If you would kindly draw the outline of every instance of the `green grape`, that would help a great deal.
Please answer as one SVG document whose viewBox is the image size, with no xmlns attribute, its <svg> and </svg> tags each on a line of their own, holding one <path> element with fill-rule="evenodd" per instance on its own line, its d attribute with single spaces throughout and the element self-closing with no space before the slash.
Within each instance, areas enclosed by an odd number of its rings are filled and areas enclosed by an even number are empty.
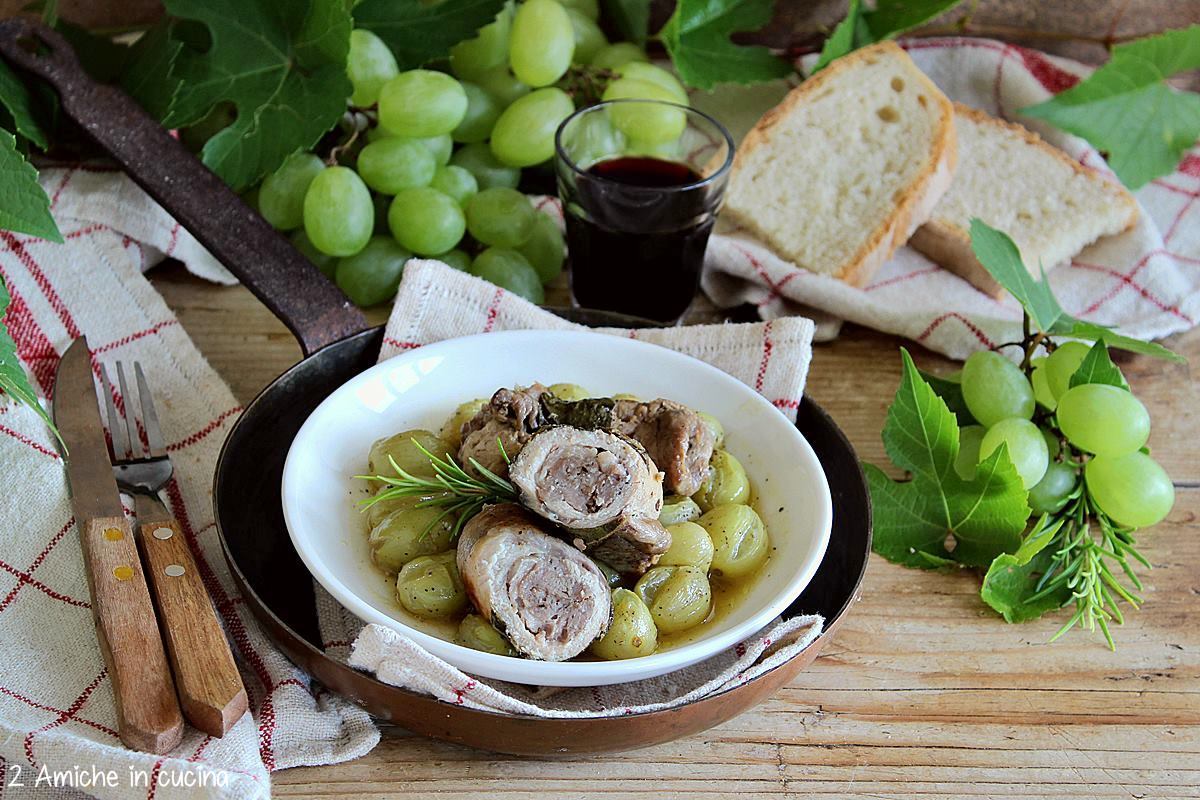
<svg viewBox="0 0 1200 800">
<path fill-rule="evenodd" d="M 977 466 L 980 460 L 980 448 L 987 429 L 980 425 L 968 425 L 959 429 L 959 449 L 954 466 L 956 473 L 965 480 L 970 480 L 974 478 Z"/>
<path fill-rule="evenodd" d="M 517 190 L 505 188 L 484 189 L 471 197 L 466 206 L 467 231 L 482 244 L 504 248 L 515 248 L 529 239 L 534 227 L 536 214 L 528 198 Z"/>
<path fill-rule="evenodd" d="M 1048 387 L 1052 396 L 1057 400 L 1070 388 L 1070 380 L 1091 348 L 1081 342 L 1068 342 L 1056 348 L 1046 359 L 1044 363 Z"/>
<path fill-rule="evenodd" d="M 533 269 L 520 253 L 509 249 L 490 247 L 485 250 L 474 259 L 469 271 L 473 275 L 482 278 L 534 303 L 541 304 L 544 300 L 544 293 L 542 285 Z"/>
<path fill-rule="evenodd" d="M 429 187 L 402 190 L 394 198 L 388 212 L 389 229 L 399 243 L 416 254 L 432 256 L 446 252 L 457 245 L 465 231 L 465 219 L 461 208 L 453 198 Z"/>
<path fill-rule="evenodd" d="M 1174 487 L 1166 471 L 1149 456 L 1138 450 L 1121 456 L 1098 456 L 1088 461 L 1084 471 L 1088 492 L 1100 509 L 1118 525 L 1134 528 L 1142 528 L 1155 525 L 1167 516 L 1174 504 Z"/>
<path fill-rule="evenodd" d="M 393 195 L 404 189 L 429 185 L 437 168 L 433 154 L 417 140 L 402 138 L 387 138 L 367 145 L 360 153 L 357 161 L 356 170 L 370 188 L 384 194 Z"/>
<path fill-rule="evenodd" d="M 400 281 L 404 265 L 412 255 L 389 236 L 374 236 L 361 251 L 341 259 L 336 268 L 336 284 L 357 306 L 364 307 L 376 305 L 391 299 L 395 294 Z"/>
<path fill-rule="evenodd" d="M 569 95 L 560 89 L 551 87 L 537 90 L 518 99 L 501 114 L 492 131 L 490 146 L 493 153 L 500 162 L 513 167 L 527 167 L 549 160 L 554 154 L 554 136 L 559 124 L 574 112 L 574 105 Z M 554 2 L 554 0 L 531 0 L 531 2 Z"/>
<path fill-rule="evenodd" d="M 1148 439 L 1150 430 L 1150 418 L 1145 406 L 1126 389 L 1105 384 L 1083 384 L 1067 390 L 1059 399 L 1057 414 L 1058 425 L 1069 442 L 1081 449 L 1097 455 L 1120 456 L 1142 448 Z"/>
<path fill-rule="evenodd" d="M 312 244 L 302 227 L 293 233 L 290 238 L 292 245 L 299 251 L 325 275 L 330 278 L 334 277 L 338 259 L 319 250 Z"/>
<path fill-rule="evenodd" d="M 963 367 L 961 382 L 964 400 L 971 413 L 980 424 L 989 427 L 1003 419 L 1012 418 L 1028 419 L 1032 416 L 1035 404 L 1032 386 L 1017 366 L 997 353 L 989 351 L 977 351 L 968 358 Z"/>
<path fill-rule="evenodd" d="M 195 153 L 201 151 L 205 144 L 223 130 L 233 124 L 237 117 L 237 106 L 230 102 L 221 102 L 214 106 L 206 115 L 196 122 L 179 130 L 179 139 L 186 148 Z"/>
<path fill-rule="evenodd" d="M 399 74 L 397 62 L 390 48 L 374 33 L 361 29 L 355 29 L 350 32 L 347 60 L 347 73 L 353 89 L 350 99 L 351 104 L 360 108 L 370 107 L 378 101 L 381 88 L 385 83 Z"/>
<path fill-rule="evenodd" d="M 1040 429 L 1044 439 L 1046 440 L 1049 457 L 1052 461 L 1057 458 L 1061 451 L 1061 443 L 1058 435 L 1048 428 L 1042 426 Z"/>
<path fill-rule="evenodd" d="M 682 108 L 658 103 L 618 103 L 608 108 L 608 114 L 614 126 L 628 137 L 650 145 L 675 140 L 683 133 L 687 123 L 686 113 Z M 634 78 L 619 78 L 608 85 L 602 97 L 604 101 L 627 99 L 636 99 L 678 103 L 678 98 L 673 92 L 656 83 Z"/>
<path fill-rule="evenodd" d="M 1078 478 L 1076 470 L 1062 463 L 1052 462 L 1048 467 L 1042 479 L 1029 490 L 1028 501 L 1031 510 L 1036 514 L 1050 514 L 1055 513 L 1064 507 L 1072 490 L 1075 488 Z"/>
<path fill-rule="evenodd" d="M 329 255 L 346 256 L 358 252 L 368 243 L 374 226 L 374 210 L 369 189 L 352 169 L 341 166 L 324 168 L 312 181 L 304 198 L 303 215 L 304 229 L 311 243 L 319 250 Z"/>
<path fill-rule="evenodd" d="M 260 213 L 271 225 L 280 230 L 291 230 L 303 225 L 304 197 L 313 180 L 325 167 L 321 159 L 310 153 L 296 153 L 288 157 L 278 169 L 263 180 L 258 193 L 257 207 Z"/>
<path fill-rule="evenodd" d="M 539 280 L 544 284 L 549 283 L 561 274 L 565 257 L 565 245 L 562 234 L 554 220 L 544 213 L 536 213 L 532 232 L 527 240 L 517 248 L 538 274 Z"/>
<path fill-rule="evenodd" d="M 648 63 L 650 59 L 642 48 L 632 42 L 618 42 L 603 48 L 591 59 L 590 66 L 600 69 L 617 70 L 630 62 L 637 61 Z"/>
<path fill-rule="evenodd" d="M 1034 368 L 1030 378 L 1036 402 L 1048 410 L 1054 411 L 1057 405 L 1057 399 L 1049 387 L 1048 372 L 1044 365 Z"/>
<path fill-rule="evenodd" d="M 581 14 L 588 19 L 594 22 L 598 20 L 600 15 L 600 10 L 598 0 L 559 0 L 560 4 L 566 9 Z"/>
<path fill-rule="evenodd" d="M 689 105 L 689 97 L 685 89 L 675 76 L 663 68 L 644 62 L 634 61 L 622 66 L 618 71 L 619 75 L 623 78 L 635 79 L 655 84 L 671 93 L 675 99 L 674 101 L 682 105 Z"/>
<path fill-rule="evenodd" d="M 452 133 L 454 141 L 464 143 L 482 142 L 488 138 L 502 110 L 497 100 L 483 89 L 475 84 L 463 82 L 463 87 L 468 99 L 467 111 L 462 120 Z"/>
<path fill-rule="evenodd" d="M 460 249 L 453 249 L 445 253 L 438 255 L 437 259 L 450 266 L 458 270 L 465 272 L 469 271 L 472 260 L 469 254 Z"/>
<path fill-rule="evenodd" d="M 575 41 L 571 20 L 565 9 L 556 0 L 526 0 L 517 10 L 513 19 L 509 58 L 513 73 L 523 82 L 533 87 L 549 86 L 561 78 L 571 64 Z"/>
<path fill-rule="evenodd" d="M 564 149 L 571 153 L 571 160 L 582 169 L 586 169 L 599 162 L 611 158 L 625 155 L 627 151 L 627 138 L 613 126 L 608 114 L 591 113 L 577 117 L 562 129 L 562 142 Z"/>
<path fill-rule="evenodd" d="M 416 69 L 402 73 L 382 86 L 378 103 L 379 124 L 398 136 L 415 137 L 431 137 L 450 133 L 463 120 L 468 104 L 466 93 L 459 82 L 447 74 L 423 69 Z"/>
<path fill-rule="evenodd" d="M 576 10 L 568 8 L 567 12 L 573 29 L 574 39 L 574 50 L 572 59 L 574 63 L 587 64 L 602 49 L 608 45 L 608 41 L 605 35 L 598 25 L 595 20 Z"/>
<path fill-rule="evenodd" d="M 499 104 L 502 108 L 506 108 L 518 99 L 531 91 L 531 87 L 522 82 L 511 73 L 506 65 L 489 70 L 475 79 L 475 83 L 489 93 Z"/>
<path fill-rule="evenodd" d="M 439 166 L 443 166 L 449 163 L 453 150 L 454 143 L 450 134 L 443 134 L 438 136 L 413 138 L 412 141 L 419 143 L 428 149 L 434 157 L 435 164 Z"/>
<path fill-rule="evenodd" d="M 509 38 L 511 34 L 512 16 L 511 8 L 507 6 L 502 9 L 493 22 L 479 29 L 478 34 L 475 38 L 460 42 L 451 48 L 449 58 L 451 71 L 460 79 L 474 81 L 484 72 L 497 67 L 506 66 L 508 55 Z"/>
<path fill-rule="evenodd" d="M 475 176 L 467 170 L 459 166 L 447 165 L 437 169 L 430 184 L 431 188 L 436 189 L 454 198 L 460 205 L 464 205 L 479 189 Z"/>
<path fill-rule="evenodd" d="M 1020 477 L 1025 488 L 1029 489 L 1039 482 L 1047 470 L 1049 459 L 1046 442 L 1037 426 L 1026 419 L 1008 418 L 1000 421 L 990 427 L 980 443 L 980 460 L 986 459 L 1003 443 L 1007 445 L 1008 456 Z"/>
<path fill-rule="evenodd" d="M 476 143 L 467 145 L 455 152 L 450 161 L 451 165 L 462 167 L 473 174 L 480 189 L 499 187 L 515 188 L 519 183 L 521 174 L 520 169 L 504 165 L 495 157 L 487 143 Z"/>
</svg>

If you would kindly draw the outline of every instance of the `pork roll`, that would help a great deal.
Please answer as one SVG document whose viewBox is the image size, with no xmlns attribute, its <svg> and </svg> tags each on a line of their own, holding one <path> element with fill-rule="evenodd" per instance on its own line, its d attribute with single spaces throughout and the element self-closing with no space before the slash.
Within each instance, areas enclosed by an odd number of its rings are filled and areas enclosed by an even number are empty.
<svg viewBox="0 0 1200 800">
<path fill-rule="evenodd" d="M 662 476 L 644 449 L 633 440 L 607 431 L 582 429 L 566 426 L 542 427 L 529 439 L 510 466 L 509 477 L 520 493 L 522 503 L 541 516 L 570 529 L 594 529 L 604 527 L 624 516 L 657 518 L 663 502 Z"/>
<path fill-rule="evenodd" d="M 580 532 L 573 542 L 592 557 L 603 562 L 618 572 L 627 575 L 640 575 L 657 563 L 662 554 L 670 548 L 672 541 L 671 533 L 655 518 L 623 515 L 616 523 L 596 531 Z"/>
<path fill-rule="evenodd" d="M 540 400 L 547 390 L 539 383 L 526 388 L 500 388 L 474 417 L 463 424 L 461 431 L 462 442 L 458 452 L 460 462 L 467 471 L 474 473 L 472 459 L 495 474 L 505 478 L 508 472 L 508 460 L 515 458 L 529 438 L 544 423 L 544 412 Z"/>
<path fill-rule="evenodd" d="M 606 631 L 612 616 L 610 591 L 604 575 L 592 560 L 567 543 L 532 526 L 532 517 L 514 504 L 502 504 L 481 512 L 465 527 L 458 546 L 457 559 L 467 593 L 479 613 L 506 636 L 516 650 L 534 659 L 559 662 L 577 656 Z"/>
<path fill-rule="evenodd" d="M 655 463 L 665 474 L 664 487 L 674 494 L 690 496 L 696 492 L 704 481 L 715 444 L 715 434 L 695 411 L 679 403 L 662 398 L 647 402 L 616 400 L 613 408 L 612 430 L 637 440 L 646 450 Z"/>
</svg>

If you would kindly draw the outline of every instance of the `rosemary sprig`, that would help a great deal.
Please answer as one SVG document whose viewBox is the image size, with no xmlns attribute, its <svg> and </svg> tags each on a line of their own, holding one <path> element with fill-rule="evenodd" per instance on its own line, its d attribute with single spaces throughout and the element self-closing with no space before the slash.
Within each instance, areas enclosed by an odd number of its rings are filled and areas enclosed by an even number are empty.
<svg viewBox="0 0 1200 800">
<path fill-rule="evenodd" d="M 517 500 L 517 489 L 508 481 L 485 467 L 473 458 L 468 461 L 480 477 L 471 476 L 448 452 L 444 457 L 435 456 L 414 438 L 409 441 L 427 458 L 434 472 L 433 477 L 417 477 L 400 467 L 391 455 L 388 459 L 397 476 L 375 475 L 359 475 L 355 478 L 381 483 L 391 487 L 359 502 L 363 512 L 379 502 L 406 497 L 424 497 L 414 506 L 418 508 L 437 507 L 442 509 L 441 513 L 429 522 L 421 534 L 422 538 L 449 516 L 453 515 L 455 520 L 451 539 L 457 538 L 466 522 L 488 504 Z M 501 453 L 506 463 L 510 460 L 498 437 Z"/>
</svg>

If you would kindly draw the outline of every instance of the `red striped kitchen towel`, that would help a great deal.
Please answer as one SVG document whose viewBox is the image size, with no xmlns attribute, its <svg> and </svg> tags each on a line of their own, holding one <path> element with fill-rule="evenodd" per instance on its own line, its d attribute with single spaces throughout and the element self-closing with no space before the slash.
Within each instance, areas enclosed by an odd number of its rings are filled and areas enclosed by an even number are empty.
<svg viewBox="0 0 1200 800">
<path fill-rule="evenodd" d="M 79 788 L 101 798 L 268 798 L 271 771 L 291 766 L 333 763 L 363 755 L 378 741 L 378 732 L 365 712 L 315 685 L 266 640 L 238 594 L 225 568 L 214 527 L 210 484 L 219 447 L 241 409 L 223 381 L 204 360 L 142 271 L 171 254 L 200 276 L 230 283 L 231 278 L 198 243 L 123 175 L 109 168 L 44 169 L 41 179 L 66 242 L 61 245 L 0 231 L 0 271 L 13 297 L 6 318 L 20 358 L 41 395 L 50 396 L 58 357 L 78 335 L 85 335 L 98 358 L 141 362 L 153 387 L 175 472 L 165 497 L 180 522 L 233 645 L 253 709 L 220 741 L 189 728 L 179 748 L 163 758 L 129 751 L 118 741 L 111 685 L 95 637 L 86 582 L 62 462 L 50 433 L 32 410 L 0 400 L 0 468 L 7 481 L 0 502 L 0 740 L 0 797 L 75 797 Z"/>
<path fill-rule="evenodd" d="M 720 306 L 755 303 L 765 319 L 818 309 L 834 317 L 900 335 L 955 358 L 964 358 L 972 351 L 1020 338 L 1020 308 L 1010 296 L 997 301 L 905 246 L 862 289 L 794 267 L 746 235 L 718 235 L 710 242 L 703 285 L 708 295 Z M 1200 318 L 1200 147 L 1184 157 L 1176 172 L 1149 183 L 1134 194 L 1143 211 L 1134 230 L 1099 241 L 1069 262 L 1049 271 L 1049 281 L 1067 313 L 1113 327 L 1130 336 L 1151 340 L 1193 327 Z M 1081 64 L 1001 42 L 974 38 L 940 38 L 903 41 L 910 56 L 953 100 L 1026 125 L 1088 167 L 1109 173 L 1102 156 L 1084 141 L 1038 121 L 1019 118 L 1016 112 L 1075 85 L 1090 70 Z M 837 323 L 819 325 L 817 338 L 830 338 L 837 331 Z"/>
</svg>

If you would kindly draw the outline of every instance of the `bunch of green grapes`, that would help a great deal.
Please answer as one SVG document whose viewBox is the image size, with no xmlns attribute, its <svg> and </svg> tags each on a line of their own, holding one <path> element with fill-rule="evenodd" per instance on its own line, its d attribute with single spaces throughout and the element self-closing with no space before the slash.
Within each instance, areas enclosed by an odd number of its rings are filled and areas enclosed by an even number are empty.
<svg viewBox="0 0 1200 800">
<path fill-rule="evenodd" d="M 1168 475 L 1145 450 L 1151 425 L 1147 409 L 1127 388 L 1088 382 L 1071 387 L 1071 380 L 1090 348 L 1074 341 L 1055 348 L 1048 356 L 1034 361 L 1030 379 L 1010 360 L 994 352 L 977 352 L 967 359 L 962 372 L 961 386 L 966 406 L 980 424 L 962 427 L 956 471 L 965 478 L 973 477 L 977 464 L 1004 443 L 1011 460 L 1029 493 L 1028 502 L 1035 514 L 1054 514 L 1062 510 L 1071 498 L 1079 496 L 1080 480 L 1092 504 L 1118 526 L 1130 529 L 1148 527 L 1162 520 L 1174 504 L 1174 488 Z"/>
<path fill-rule="evenodd" d="M 535 302 L 544 301 L 544 287 L 561 273 L 566 250 L 561 233 L 553 219 L 537 212 L 517 188 L 525 168 L 539 168 L 553 158 L 555 131 L 579 104 L 598 99 L 641 98 L 688 104 L 687 92 L 670 72 L 650 64 L 644 50 L 629 42 L 609 43 L 598 25 L 598 0 L 526 0 L 507 5 L 493 22 L 451 49 L 446 72 L 435 68 L 400 71 L 393 53 L 379 37 L 367 30 L 352 31 L 347 70 L 353 89 L 341 138 L 325 159 L 314 153 L 295 153 L 257 189 L 257 206 L 265 218 L 282 232 L 356 303 L 365 306 L 386 302 L 395 294 L 406 261 L 413 256 L 439 259 Z M 613 109 L 611 128 L 650 150 L 679 138 L 686 122 L 681 109 L 635 105 Z M 580 78 L 591 88 L 603 91 L 579 92 Z"/>
</svg>

